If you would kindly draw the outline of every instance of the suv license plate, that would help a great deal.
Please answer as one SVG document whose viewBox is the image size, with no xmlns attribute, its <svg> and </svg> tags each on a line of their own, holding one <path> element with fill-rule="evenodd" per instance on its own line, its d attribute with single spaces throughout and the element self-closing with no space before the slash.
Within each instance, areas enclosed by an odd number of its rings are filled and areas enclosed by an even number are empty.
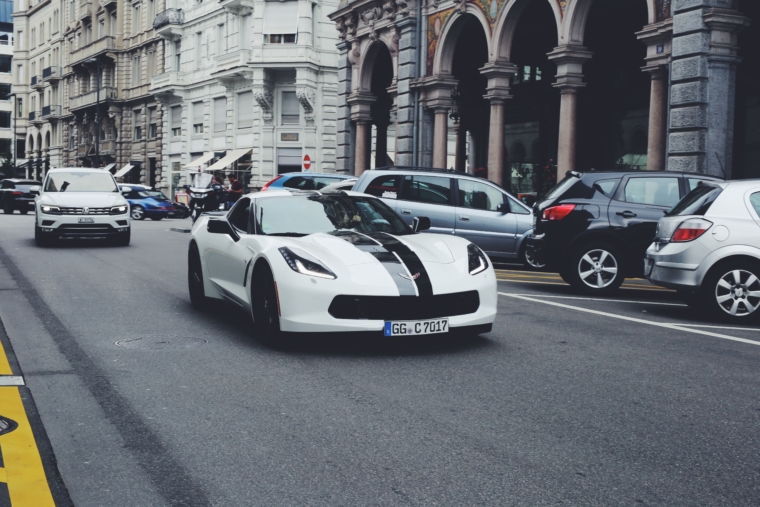
<svg viewBox="0 0 760 507">
<path fill-rule="evenodd" d="M 408 321 L 404 322 L 390 321 L 385 321 L 384 332 L 384 336 L 395 336 L 418 335 L 445 333 L 449 331 L 447 317 L 440 319 L 435 319 L 420 321 Z"/>
<path fill-rule="evenodd" d="M 94 219 L 92 218 L 79 218 L 78 221 L 80 223 L 94 223 Z"/>
</svg>

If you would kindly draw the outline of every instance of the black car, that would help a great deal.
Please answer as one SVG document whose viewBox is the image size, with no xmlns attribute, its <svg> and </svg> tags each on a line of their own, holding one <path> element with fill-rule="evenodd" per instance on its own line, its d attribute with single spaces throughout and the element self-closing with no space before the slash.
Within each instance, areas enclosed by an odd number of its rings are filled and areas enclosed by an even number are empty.
<svg viewBox="0 0 760 507">
<path fill-rule="evenodd" d="M 611 172 L 593 171 L 584 173 L 571 172 L 534 207 L 535 232 L 526 239 L 528 248 L 537 260 L 545 263 L 548 270 L 558 272 L 566 282 L 584 293 L 601 294 L 617 290 L 626 277 L 641 277 L 643 272 L 645 252 L 655 236 L 657 223 L 679 200 L 702 181 L 721 181 L 708 176 L 664 171 L 650 172 L 635 171 L 627 172 Z"/>
<path fill-rule="evenodd" d="M 34 198 L 39 192 L 32 192 L 30 187 L 42 185 L 39 181 L 20 179 L 3 179 L 0 183 L 0 206 L 5 214 L 12 214 L 16 209 L 22 214 L 26 214 L 30 211 L 34 211 Z"/>
</svg>

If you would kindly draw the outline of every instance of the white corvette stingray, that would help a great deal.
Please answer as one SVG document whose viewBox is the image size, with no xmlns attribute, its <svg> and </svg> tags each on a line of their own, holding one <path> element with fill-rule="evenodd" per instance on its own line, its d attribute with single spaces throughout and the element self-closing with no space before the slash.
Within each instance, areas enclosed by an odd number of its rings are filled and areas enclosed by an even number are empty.
<svg viewBox="0 0 760 507">
<path fill-rule="evenodd" d="M 489 332 L 495 318 L 497 303 L 497 285 L 494 270 L 487 256 L 473 244 L 461 237 L 420 233 L 409 227 L 395 212 L 379 199 L 365 194 L 340 191 L 333 193 L 290 191 L 270 191 L 243 196 L 226 215 L 202 215 L 194 225 L 189 248 L 188 278 L 191 301 L 196 308 L 203 308 L 210 298 L 223 299 L 251 313 L 259 338 L 274 343 L 282 332 L 342 332 L 369 331 L 382 332 L 387 336 L 434 334 L 460 330 L 474 333 Z M 417 230 L 429 228 L 430 220 L 420 216 L 415 222 Z"/>
</svg>

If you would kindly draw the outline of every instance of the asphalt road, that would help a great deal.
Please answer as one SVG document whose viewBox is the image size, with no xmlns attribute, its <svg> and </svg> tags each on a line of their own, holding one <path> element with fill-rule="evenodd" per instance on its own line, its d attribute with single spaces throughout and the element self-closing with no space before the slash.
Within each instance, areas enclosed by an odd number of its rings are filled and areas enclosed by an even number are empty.
<svg viewBox="0 0 760 507">
<path fill-rule="evenodd" d="M 299 339 L 284 350 L 270 350 L 257 342 L 245 317 L 224 309 L 202 314 L 191 309 L 186 288 L 186 252 L 189 235 L 168 230 L 186 221 L 134 222 L 131 246 L 125 248 L 78 242 L 39 250 L 34 243 L 32 216 L 0 216 L 0 317 L 44 429 L 36 432 L 52 484 L 61 479 L 67 490 L 55 492 L 58 506 L 178 506 L 561 505 L 760 505 L 760 368 L 760 329 L 703 321 L 671 293 L 633 279 L 614 297 L 595 300 L 576 296 L 553 274 L 500 270 L 500 313 L 492 333 L 468 339 L 429 338 L 403 341 L 364 337 Z"/>
</svg>

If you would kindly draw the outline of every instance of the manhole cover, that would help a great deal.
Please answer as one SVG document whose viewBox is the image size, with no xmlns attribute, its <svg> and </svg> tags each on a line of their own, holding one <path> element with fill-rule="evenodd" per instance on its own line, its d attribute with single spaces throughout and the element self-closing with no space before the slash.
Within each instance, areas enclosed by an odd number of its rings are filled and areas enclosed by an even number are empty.
<svg viewBox="0 0 760 507">
<path fill-rule="evenodd" d="M 159 336 L 149 336 L 125 339 L 116 342 L 117 346 L 133 349 L 140 349 L 157 350 L 174 349 L 196 347 L 206 344 L 207 340 L 199 338 L 179 336 L 157 335 Z"/>
</svg>

